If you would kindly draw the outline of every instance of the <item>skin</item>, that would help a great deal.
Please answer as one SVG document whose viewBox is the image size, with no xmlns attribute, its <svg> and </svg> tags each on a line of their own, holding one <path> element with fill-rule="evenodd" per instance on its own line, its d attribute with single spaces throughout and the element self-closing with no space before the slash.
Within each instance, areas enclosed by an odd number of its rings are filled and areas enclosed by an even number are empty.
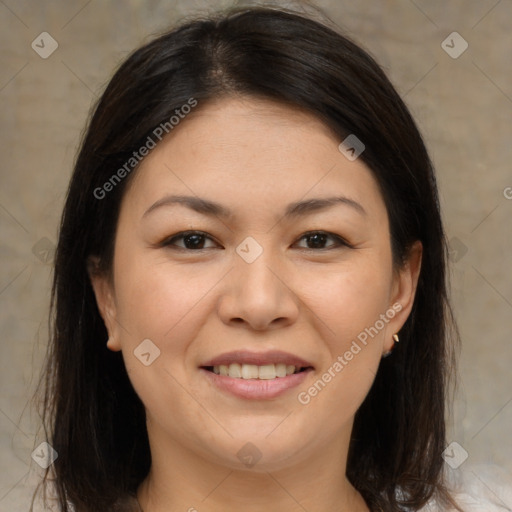
<svg viewBox="0 0 512 512">
<path fill-rule="evenodd" d="M 378 185 L 362 160 L 350 161 L 337 149 L 341 141 L 312 115 L 266 100 L 237 97 L 200 105 L 144 159 L 123 198 L 116 237 L 112 279 L 99 275 L 91 275 L 96 298 L 109 333 L 108 349 L 121 351 L 132 383 L 146 408 L 152 463 L 151 472 L 137 491 L 144 512 L 183 511 L 330 511 L 368 511 L 366 503 L 345 477 L 348 446 L 355 413 L 369 391 L 382 356 L 393 346 L 392 334 L 399 332 L 411 310 L 421 263 L 421 244 L 416 242 L 404 267 L 393 268 L 387 212 Z M 210 385 L 197 367 L 214 356 L 240 348 L 260 352 L 275 349 L 298 355 L 315 366 L 305 383 L 272 400 L 249 400 L 227 395 Z M 372 325 L 396 303 L 402 308 L 306 406 L 298 402 L 297 394 L 306 390 L 342 356 L 361 332 Z M 143 215 L 156 202 L 170 194 L 197 196 L 220 203 L 233 212 L 230 218 L 203 215 L 183 205 L 161 206 Z M 366 213 L 343 203 L 296 218 L 283 218 L 284 209 L 290 202 L 342 195 L 360 204 Z M 248 263 L 234 250 L 248 235 L 254 238 L 264 251 L 254 262 Z M 143 339 L 149 339 L 160 349 L 160 356 L 146 367 L 133 353 Z M 213 238 L 201 239 L 203 251 L 181 238 L 166 246 L 160 243 L 185 230 L 201 230 Z M 262 458 L 249 469 L 236 454 L 248 441 L 256 447 Z M 352 246 L 338 245 L 336 238 L 328 237 L 318 245 L 303 233 L 316 229 L 342 237 Z"/>
</svg>

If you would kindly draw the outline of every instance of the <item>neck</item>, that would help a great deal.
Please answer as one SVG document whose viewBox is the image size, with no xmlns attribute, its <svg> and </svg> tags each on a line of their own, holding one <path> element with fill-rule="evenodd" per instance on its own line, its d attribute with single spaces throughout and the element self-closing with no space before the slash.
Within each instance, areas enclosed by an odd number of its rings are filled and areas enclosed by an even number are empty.
<svg viewBox="0 0 512 512">
<path fill-rule="evenodd" d="M 284 468 L 275 469 L 257 464 L 250 469 L 240 470 L 207 459 L 179 444 L 150 434 L 152 461 L 151 471 L 138 490 L 137 497 L 143 512 L 183 511 L 192 512 L 233 512 L 242 509 L 246 512 L 280 512 L 284 510 L 291 512 L 317 511 L 334 512 L 345 510 L 353 512 L 369 512 L 368 508 L 363 499 L 346 478 L 345 473 L 348 439 L 341 439 L 337 446 L 314 447 L 310 450 L 316 454 Z"/>
</svg>

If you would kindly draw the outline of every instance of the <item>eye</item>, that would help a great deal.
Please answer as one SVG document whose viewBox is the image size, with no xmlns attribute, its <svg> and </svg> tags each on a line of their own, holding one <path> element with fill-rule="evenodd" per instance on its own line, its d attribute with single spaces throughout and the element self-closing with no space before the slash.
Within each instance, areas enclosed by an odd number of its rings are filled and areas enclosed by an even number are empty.
<svg viewBox="0 0 512 512">
<path fill-rule="evenodd" d="M 319 249 L 321 250 L 332 249 L 344 246 L 351 247 L 349 243 L 339 236 L 332 233 L 325 232 L 321 231 L 312 231 L 304 234 L 299 240 L 306 240 L 307 247 L 302 246 L 302 248 L 311 249 Z M 326 242 L 330 239 L 335 242 L 325 247 Z"/>
<path fill-rule="evenodd" d="M 183 249 L 194 250 L 198 250 L 207 249 L 213 247 L 218 244 L 214 243 L 212 247 L 205 247 L 205 242 L 209 240 L 213 242 L 213 239 L 205 233 L 198 231 L 188 231 L 179 233 L 165 240 L 160 245 L 166 247 L 170 246 L 174 246 Z M 182 240 L 183 242 L 181 245 L 176 242 Z"/>
</svg>

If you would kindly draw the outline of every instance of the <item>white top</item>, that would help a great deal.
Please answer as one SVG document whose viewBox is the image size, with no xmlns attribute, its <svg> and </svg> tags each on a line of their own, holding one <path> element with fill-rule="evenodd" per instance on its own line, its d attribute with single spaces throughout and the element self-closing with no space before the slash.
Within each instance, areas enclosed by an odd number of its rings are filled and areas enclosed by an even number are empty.
<svg viewBox="0 0 512 512">
<path fill-rule="evenodd" d="M 512 512 L 512 475 L 499 467 L 492 465 L 478 465 L 470 466 L 465 464 L 461 467 L 454 470 L 448 468 L 446 476 L 448 486 L 457 504 L 466 512 Z M 432 501 L 419 512 L 451 512 L 455 509 L 441 508 Z"/>
</svg>

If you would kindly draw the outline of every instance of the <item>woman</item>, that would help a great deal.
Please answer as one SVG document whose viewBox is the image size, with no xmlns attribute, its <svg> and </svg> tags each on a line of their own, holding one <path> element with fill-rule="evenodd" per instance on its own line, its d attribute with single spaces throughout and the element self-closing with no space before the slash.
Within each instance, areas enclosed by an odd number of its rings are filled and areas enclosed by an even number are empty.
<svg viewBox="0 0 512 512">
<path fill-rule="evenodd" d="M 460 510 L 444 479 L 445 401 L 457 335 L 445 289 L 446 247 L 433 169 L 419 131 L 405 106 L 380 68 L 367 53 L 326 25 L 302 15 L 278 9 L 248 7 L 186 22 L 134 52 L 118 69 L 96 107 L 79 152 L 62 218 L 53 289 L 53 332 L 48 359 L 44 416 L 49 443 L 59 455 L 46 474 L 53 475 L 59 510 L 86 512 L 111 510 L 178 511 L 284 510 L 339 511 Z"/>
</svg>

